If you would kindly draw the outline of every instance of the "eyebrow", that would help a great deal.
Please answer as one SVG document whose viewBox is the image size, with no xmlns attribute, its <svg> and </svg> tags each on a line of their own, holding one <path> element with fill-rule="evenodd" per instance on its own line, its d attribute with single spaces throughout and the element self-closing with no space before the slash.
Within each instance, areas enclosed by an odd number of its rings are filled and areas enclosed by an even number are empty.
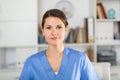
<svg viewBox="0 0 120 80">
<path fill-rule="evenodd" d="M 52 26 L 50 25 L 43 25 L 46 26 Z"/>
<path fill-rule="evenodd" d="M 59 25 L 55 25 L 58 26 L 64 26 L 61 24 L 57 24 Z M 47 24 L 49 25 L 43 25 L 46 26 L 53 26 L 51 25 Z"/>
</svg>

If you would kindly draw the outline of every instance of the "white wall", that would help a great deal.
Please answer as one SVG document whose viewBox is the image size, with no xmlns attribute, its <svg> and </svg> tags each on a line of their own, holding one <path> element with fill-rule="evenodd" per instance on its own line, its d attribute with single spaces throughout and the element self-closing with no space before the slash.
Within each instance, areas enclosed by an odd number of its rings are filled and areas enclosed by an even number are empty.
<svg viewBox="0 0 120 80">
<path fill-rule="evenodd" d="M 91 0 L 66 0 L 69 1 L 73 4 L 74 8 L 74 16 L 73 14 L 72 18 L 68 19 L 69 25 L 69 27 L 74 27 L 78 26 L 83 27 L 83 22 L 84 24 L 83 19 L 85 17 L 91 16 L 88 14 L 90 14 L 89 10 L 89 6 L 90 2 L 89 1 Z M 41 23 L 41 19 L 46 10 L 53 8 L 56 8 L 56 4 L 60 1 L 62 0 L 39 0 L 39 7 L 38 5 L 39 9 L 38 12 L 39 10 L 38 14 L 39 18 L 39 22 Z"/>
</svg>

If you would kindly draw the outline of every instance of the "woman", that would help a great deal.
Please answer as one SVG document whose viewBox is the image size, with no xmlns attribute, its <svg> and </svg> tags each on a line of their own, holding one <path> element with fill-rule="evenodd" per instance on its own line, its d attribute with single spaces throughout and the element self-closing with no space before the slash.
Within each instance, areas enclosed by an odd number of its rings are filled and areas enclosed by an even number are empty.
<svg viewBox="0 0 120 80">
<path fill-rule="evenodd" d="M 20 77 L 20 80 L 98 80 L 98 78 L 92 66 L 92 65 L 89 60 L 85 53 L 83 53 L 79 51 L 69 48 L 65 47 L 64 44 L 64 39 L 68 29 L 68 23 L 66 17 L 63 12 L 57 9 L 52 9 L 50 10 L 49 10 L 44 14 L 42 22 L 42 31 L 43 35 L 45 38 L 48 44 L 48 48 L 39 52 L 38 53 L 33 55 L 26 60 L 25 64 Z"/>
</svg>

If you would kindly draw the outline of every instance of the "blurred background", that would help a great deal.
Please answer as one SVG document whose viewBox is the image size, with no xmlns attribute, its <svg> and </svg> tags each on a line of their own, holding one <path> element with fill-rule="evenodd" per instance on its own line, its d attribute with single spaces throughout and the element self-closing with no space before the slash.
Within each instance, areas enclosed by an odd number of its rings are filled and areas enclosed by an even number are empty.
<svg viewBox="0 0 120 80">
<path fill-rule="evenodd" d="M 63 11 L 67 17 L 69 23 L 68 28 L 69 26 L 69 30 L 65 38 L 65 46 L 69 47 L 85 52 L 88 56 L 91 62 L 92 62 L 96 69 L 98 74 L 99 74 L 100 80 L 120 80 L 120 0 L 68 0 L 0 0 L 0 80 L 18 80 L 25 60 L 31 55 L 34 54 L 39 51 L 47 48 L 47 44 L 41 32 L 41 20 L 44 13 L 49 9 L 55 8 L 59 9 Z M 103 69 L 107 62 L 108 65 L 109 63 L 107 70 L 106 68 L 106 73 L 107 71 L 109 72 L 105 74 L 106 76 L 103 75 L 105 70 Z"/>
</svg>

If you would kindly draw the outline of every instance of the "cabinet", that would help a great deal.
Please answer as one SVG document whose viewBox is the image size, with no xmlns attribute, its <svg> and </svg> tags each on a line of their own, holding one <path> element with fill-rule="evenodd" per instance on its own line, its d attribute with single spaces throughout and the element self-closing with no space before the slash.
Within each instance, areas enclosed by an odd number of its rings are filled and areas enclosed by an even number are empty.
<svg viewBox="0 0 120 80">
<path fill-rule="evenodd" d="M 52 4 L 50 0 L 10 0 L 12 1 L 6 0 L 0 0 L 0 79 L 4 80 L 17 80 L 19 74 L 17 74 L 17 78 L 15 73 L 20 72 L 20 71 L 23 66 L 25 59 L 31 55 L 39 51 L 40 50 L 47 48 L 47 44 L 39 44 L 38 37 L 38 24 L 40 24 L 43 13 L 48 9 L 52 8 L 56 8 L 56 3 L 61 0 L 53 0 Z M 119 80 L 120 78 L 114 74 L 118 74 L 120 73 L 115 71 L 119 70 L 120 64 L 120 29 L 120 11 L 119 13 L 120 7 L 120 0 L 91 0 L 93 1 L 88 0 L 84 0 L 84 4 L 82 0 L 77 0 L 75 1 L 69 0 L 73 5 L 75 10 L 74 14 L 72 18 L 68 19 L 70 28 L 76 26 L 80 25 L 80 27 L 83 27 L 84 25 L 83 19 L 86 17 L 90 17 L 90 16 L 94 17 L 95 26 L 94 27 L 95 38 L 94 39 L 94 43 L 74 43 L 66 44 L 64 45 L 81 51 L 86 51 L 89 49 L 93 51 L 90 56 L 92 56 L 93 61 L 96 62 L 106 61 L 106 57 L 107 55 L 107 61 L 111 62 L 110 61 L 109 59 L 111 59 L 115 62 L 112 62 L 111 72 L 112 80 Z M 108 12 L 112 7 L 115 11 L 115 19 L 108 19 L 110 18 L 104 19 L 98 19 L 97 16 L 97 9 L 96 11 L 97 6 L 97 2 L 101 2 L 104 6 L 107 16 L 108 18 Z M 11 77 L 8 79 L 5 77 L 10 74 L 7 73 L 11 71 Z M 104 53 L 106 52 L 106 55 Z M 45 6 L 48 5 L 50 6 Z"/>
<path fill-rule="evenodd" d="M 21 46 L 25 45 L 23 46 L 32 45 L 36 45 L 37 41 L 36 37 L 37 35 L 37 22 L 35 21 L 24 21 L 26 22 L 22 21 L 11 21 L 13 22 L 9 21 L 8 22 L 4 21 L 0 21 L 0 45 L 1 47 L 5 46 L 3 47 L 12 46 L 19 46 L 23 45 Z"/>
<path fill-rule="evenodd" d="M 19 76 L 21 72 L 21 70 L 13 69 L 15 70 L 0 70 L 0 80 L 18 80 L 19 78 Z"/>
<path fill-rule="evenodd" d="M 36 18 L 37 12 L 37 8 L 36 3 L 37 5 L 37 0 L 33 0 L 35 1 L 31 0 L 27 1 L 29 0 L 10 0 L 12 1 L 6 0 L 0 0 L 0 21 L 3 20 L 1 21 L 6 21 L 7 19 L 7 21 L 11 20 L 9 21 L 14 20 L 12 21 L 21 20 L 27 20 L 32 21 L 30 20 L 34 21 L 32 20 L 37 20 L 37 16 Z"/>
<path fill-rule="evenodd" d="M 23 66 L 25 59 L 32 54 L 36 53 L 37 51 L 36 45 L 37 45 L 37 10 L 37 0 L 10 0 L 12 1 L 6 0 L 0 0 L 0 80 L 18 80 L 20 73 L 21 69 Z"/>
<path fill-rule="evenodd" d="M 0 0 L 0 45 L 1 47 L 10 46 L 21 46 L 26 45 L 24 46 L 31 45 L 36 45 L 37 39 L 36 40 L 37 32 L 37 0 L 16 0 L 18 1 L 14 0 L 10 0 L 12 1 L 6 0 Z"/>
<path fill-rule="evenodd" d="M 119 71 L 118 73 L 120 66 L 120 60 L 119 56 L 120 50 L 120 24 L 119 26 L 120 22 L 120 10 L 119 12 L 120 6 L 120 0 L 96 0 L 96 18 L 95 35 L 95 39 L 96 43 L 95 41 L 96 46 L 97 62 L 106 61 L 110 62 L 111 64 L 111 80 L 119 80 L 120 78 L 119 76 L 118 78 L 119 74 Z M 104 9 L 104 12 L 99 12 L 100 10 L 98 3 L 100 4 L 101 3 Z M 101 16 L 100 14 L 104 14 L 105 11 L 106 18 L 104 15 Z"/>
</svg>

